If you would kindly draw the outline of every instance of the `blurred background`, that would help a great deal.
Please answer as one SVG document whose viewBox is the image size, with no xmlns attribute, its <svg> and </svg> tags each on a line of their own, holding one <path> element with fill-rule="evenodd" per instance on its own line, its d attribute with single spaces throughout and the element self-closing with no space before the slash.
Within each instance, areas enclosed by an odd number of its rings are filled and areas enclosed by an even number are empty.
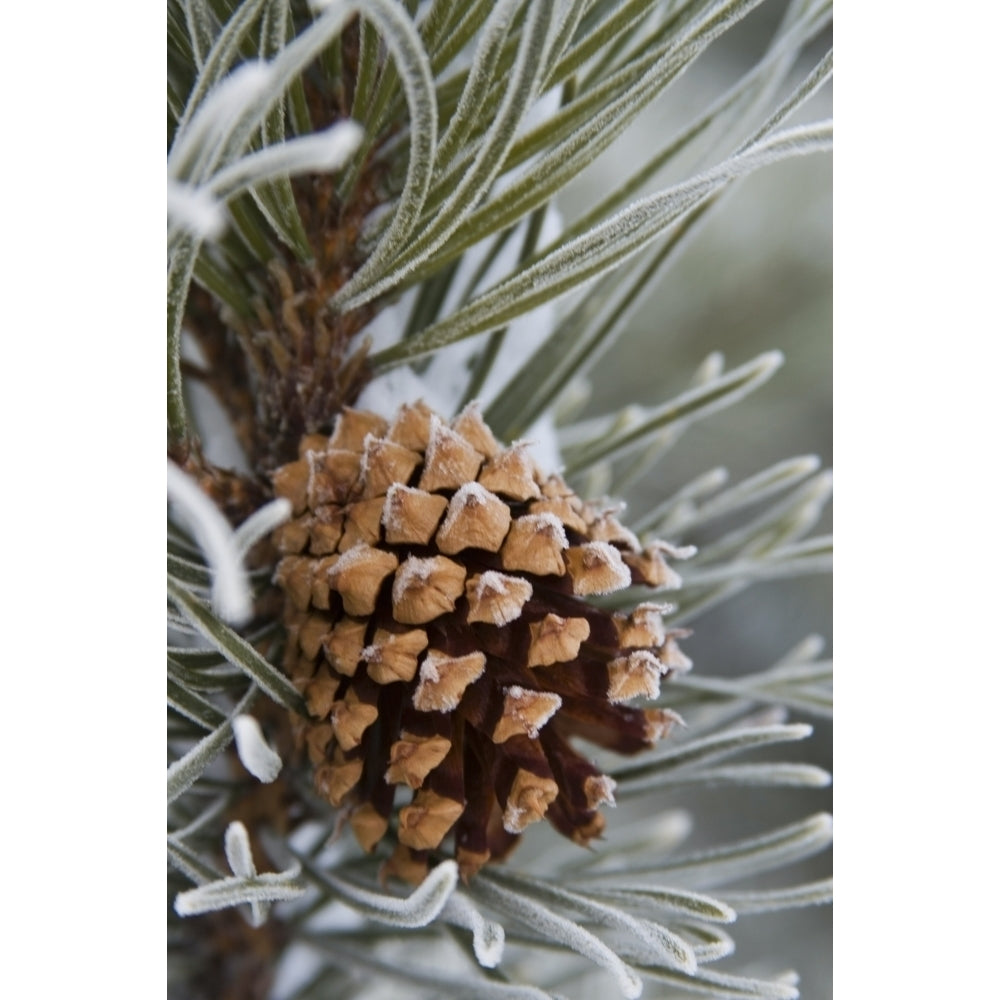
<svg viewBox="0 0 1000 1000">
<path fill-rule="evenodd" d="M 586 413 L 596 415 L 620 407 L 622 399 L 653 405 L 684 391 L 695 369 L 711 351 L 723 351 L 729 369 L 775 347 L 785 354 L 785 364 L 768 384 L 737 405 L 692 427 L 669 453 L 665 462 L 629 492 L 637 514 L 700 474 L 719 465 L 729 469 L 731 484 L 789 456 L 816 454 L 826 469 L 832 464 L 832 165 L 830 157 L 811 156 L 768 167 L 743 180 L 690 238 L 616 346 L 602 358 Z M 709 675 L 739 674 L 768 667 L 811 632 L 823 636 L 831 654 L 832 584 L 826 576 L 758 583 L 697 619 L 694 635 L 683 643 L 697 670 Z M 768 2 L 713 45 L 558 201 L 570 221 L 610 190 L 754 64 L 777 27 L 785 5 Z M 832 908 L 818 907 L 784 914 L 741 917 L 734 965 L 753 964 L 772 954 L 787 956 L 801 974 L 800 995 L 818 1000 L 832 996 Z M 676 803 L 695 814 L 700 844 L 762 831 L 832 807 L 832 790 L 719 790 Z M 774 754 L 774 759 L 802 759 L 833 771 L 831 726 L 811 718 L 816 731 L 812 739 Z M 781 885 L 828 876 L 831 856 L 823 855 L 780 874 Z M 832 91 L 828 84 L 789 124 L 832 117 Z M 833 43 L 829 34 L 815 41 L 790 78 L 802 79 Z M 679 162 L 679 172 L 657 178 L 648 190 L 660 189 L 701 163 Z M 829 509 L 815 533 L 831 531 Z"/>
</svg>

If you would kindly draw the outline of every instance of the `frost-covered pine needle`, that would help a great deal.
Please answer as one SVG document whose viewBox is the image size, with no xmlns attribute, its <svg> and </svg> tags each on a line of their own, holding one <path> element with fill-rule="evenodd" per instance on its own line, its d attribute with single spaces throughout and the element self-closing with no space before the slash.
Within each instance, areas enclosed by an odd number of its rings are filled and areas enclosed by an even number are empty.
<svg viewBox="0 0 1000 1000">
<path fill-rule="evenodd" d="M 305 887 L 299 878 L 300 867 L 296 865 L 281 873 L 258 874 L 253 859 L 248 832 L 243 824 L 239 821 L 228 824 L 224 838 L 225 854 L 234 876 L 205 883 L 192 890 L 178 894 L 174 903 L 175 911 L 181 916 L 193 916 L 246 903 L 250 903 L 252 927 L 260 927 L 266 921 L 270 902 L 294 900 L 305 893 Z"/>
<path fill-rule="evenodd" d="M 235 625 L 245 624 L 252 615 L 252 592 L 235 536 L 224 516 L 200 488 L 196 482 L 171 461 L 167 462 L 167 483 L 168 497 L 175 509 L 200 546 L 213 573 L 212 603 L 218 614 L 226 621 Z"/>
<path fill-rule="evenodd" d="M 348 121 L 338 123 L 327 130 L 305 137 L 293 139 L 279 145 L 271 146 L 241 158 L 218 172 L 207 187 L 215 197 L 227 198 L 245 188 L 281 176 L 292 176 L 302 173 L 332 172 L 340 169 L 358 148 L 365 133 L 357 123 Z"/>
<path fill-rule="evenodd" d="M 268 536 L 291 516 L 292 508 L 290 502 L 284 498 L 278 498 L 262 506 L 235 530 L 235 544 L 241 556 L 245 556 L 256 543 Z"/>
<path fill-rule="evenodd" d="M 457 892 L 450 896 L 441 912 L 441 916 L 444 921 L 469 930 L 473 933 L 473 944 L 475 956 L 481 965 L 486 968 L 495 968 L 500 962 L 504 951 L 505 935 L 502 925 L 492 921 L 485 920 L 480 912 L 464 894 Z"/>
<path fill-rule="evenodd" d="M 251 878 L 257 874 L 253 859 L 247 830 L 242 822 L 233 822 L 227 828 L 224 840 L 226 857 L 231 869 L 236 877 Z"/>
<path fill-rule="evenodd" d="M 217 240 L 224 232 L 227 224 L 227 217 L 223 204 L 206 189 L 192 186 L 168 178 L 167 189 L 167 201 L 168 219 L 175 225 L 201 240 Z"/>
<path fill-rule="evenodd" d="M 237 751 L 241 761 L 248 771 L 263 783 L 273 782 L 281 771 L 282 763 L 280 756 L 269 746 L 265 740 L 258 721 L 250 715 L 243 714 L 236 717 L 232 723 Z"/>
</svg>

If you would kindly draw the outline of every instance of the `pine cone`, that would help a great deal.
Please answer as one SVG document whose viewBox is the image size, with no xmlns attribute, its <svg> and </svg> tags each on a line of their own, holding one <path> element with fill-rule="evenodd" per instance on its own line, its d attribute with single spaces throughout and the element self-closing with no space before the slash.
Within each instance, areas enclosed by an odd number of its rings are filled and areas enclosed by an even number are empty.
<svg viewBox="0 0 1000 1000">
<path fill-rule="evenodd" d="M 463 878 L 509 853 L 528 825 L 544 817 L 562 834 L 585 846 L 604 829 L 599 805 L 613 802 L 614 782 L 571 746 L 574 736 L 627 755 L 651 747 L 678 718 L 668 710 L 631 707 L 633 698 L 658 696 L 661 679 L 691 666 L 674 641 L 682 633 L 664 629 L 659 605 L 642 604 L 630 614 L 610 613 L 587 604 L 585 598 L 635 585 L 676 586 L 680 581 L 663 556 L 676 553 L 662 542 L 646 548 L 608 511 L 581 501 L 558 475 L 543 476 L 521 444 L 502 449 L 473 406 L 448 425 L 422 403 L 402 407 L 392 425 L 374 414 L 346 409 L 329 439 L 314 435 L 303 440 L 299 459 L 275 471 L 275 491 L 292 502 L 294 519 L 279 529 L 275 540 L 283 556 L 275 577 L 285 594 L 288 637 L 284 667 L 305 698 L 311 718 L 301 734 L 315 769 L 315 788 L 334 806 L 350 806 L 350 823 L 360 844 L 370 852 L 388 831 L 398 785 L 413 789 L 412 801 L 398 810 L 397 845 L 386 871 L 418 883 L 427 872 L 429 855 L 452 832 Z"/>
</svg>

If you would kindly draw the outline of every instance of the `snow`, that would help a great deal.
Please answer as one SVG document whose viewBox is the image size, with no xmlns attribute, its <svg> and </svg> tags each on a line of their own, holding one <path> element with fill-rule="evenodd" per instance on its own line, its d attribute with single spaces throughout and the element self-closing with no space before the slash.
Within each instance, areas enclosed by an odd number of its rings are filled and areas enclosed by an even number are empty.
<svg viewBox="0 0 1000 1000">
<path fill-rule="evenodd" d="M 224 469 L 231 469 L 241 473 L 251 474 L 251 466 L 237 437 L 229 415 L 213 392 L 200 379 L 188 379 L 185 385 L 185 391 L 189 401 L 190 416 L 200 435 L 204 455 L 213 464 Z M 181 357 L 200 367 L 206 367 L 208 362 L 196 340 L 186 332 L 182 332 Z"/>
<path fill-rule="evenodd" d="M 362 392 L 356 405 L 391 419 L 401 404 L 422 399 L 434 410 L 449 419 L 462 408 L 469 381 L 470 366 L 485 344 L 484 337 L 474 337 L 453 344 L 435 353 L 421 375 L 408 366 L 395 368 L 375 378 Z M 549 338 L 557 322 L 556 306 L 550 303 L 511 323 L 491 370 L 477 398 L 484 410 L 537 348 Z M 362 333 L 371 337 L 373 350 L 378 350 L 398 342 L 409 318 L 416 297 L 410 291 L 397 303 L 382 310 Z M 544 470 L 556 470 L 563 465 L 553 418 L 548 412 L 530 427 L 525 436 L 533 457 Z M 477 286 L 480 292 L 494 285 L 517 269 L 526 223 L 522 221 Z M 482 261 L 488 244 L 471 249 L 463 257 L 440 313 L 441 317 L 449 316 L 459 308 L 467 286 Z M 556 207 L 549 206 L 541 232 L 540 245 L 545 245 L 558 237 L 564 225 Z"/>
</svg>

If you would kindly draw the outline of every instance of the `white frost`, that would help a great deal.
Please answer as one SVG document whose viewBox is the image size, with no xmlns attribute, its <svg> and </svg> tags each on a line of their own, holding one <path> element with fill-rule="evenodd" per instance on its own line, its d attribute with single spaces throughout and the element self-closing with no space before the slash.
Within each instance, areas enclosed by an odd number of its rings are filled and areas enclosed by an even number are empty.
<svg viewBox="0 0 1000 1000">
<path fill-rule="evenodd" d="M 457 456 L 450 462 L 445 460 L 451 450 L 452 455 L 459 456 L 463 453 L 467 453 L 471 447 L 464 438 L 444 423 L 435 412 L 430 419 L 430 436 L 425 455 L 425 469 L 435 469 L 439 475 L 443 473 L 453 480 L 461 478 L 462 468 L 460 464 L 461 459 Z"/>
<path fill-rule="evenodd" d="M 529 738 L 534 739 L 538 737 L 539 732 L 558 710 L 562 704 L 562 699 L 557 693 L 529 691 L 517 685 L 512 685 L 505 689 L 505 696 L 515 699 L 515 705 L 505 704 L 505 712 L 509 710 L 515 721 L 524 726 Z M 534 713 L 530 718 L 517 709 L 516 701 L 529 696 L 532 709 L 542 707 L 541 714 Z"/>
<path fill-rule="evenodd" d="M 316 134 L 296 139 L 285 145 L 293 146 L 309 157 L 309 162 L 316 165 L 316 171 L 330 171 L 339 169 L 358 148 L 364 136 L 364 129 L 357 123 L 351 120 L 343 120 Z"/>
<path fill-rule="evenodd" d="M 371 476 L 372 450 L 382 439 L 377 435 L 370 432 L 364 436 L 360 461 L 360 476 L 362 481 L 366 480 Z M 342 415 L 337 417 L 337 426 L 339 428 Z"/>
<path fill-rule="evenodd" d="M 662 540 L 656 540 L 651 547 L 661 550 L 671 557 L 680 560 L 685 560 L 694 556 L 697 552 L 697 547 L 693 545 L 681 546 L 676 546 Z"/>
<path fill-rule="evenodd" d="M 248 771 L 263 783 L 273 782 L 281 771 L 282 762 L 280 757 L 266 742 L 257 720 L 250 715 L 242 714 L 235 717 L 232 724 L 238 756 Z"/>
<path fill-rule="evenodd" d="M 338 572 L 349 569 L 356 564 L 362 562 L 367 558 L 367 554 L 371 551 L 371 547 L 362 541 L 360 541 L 343 553 L 339 554 L 336 566 Z"/>
<path fill-rule="evenodd" d="M 477 506 L 487 505 L 491 500 L 497 499 L 494 494 L 477 482 L 469 482 L 460 487 L 454 495 L 452 502 L 456 509 L 463 508 L 470 505 Z"/>
<path fill-rule="evenodd" d="M 214 198 L 210 192 L 204 188 L 190 185 L 176 180 L 168 179 L 167 190 L 167 203 L 168 219 L 180 228 L 203 240 L 216 240 L 225 232 L 228 217 L 223 204 Z"/>
<path fill-rule="evenodd" d="M 420 678 L 421 686 L 424 682 L 437 683 L 440 679 L 440 674 L 435 663 L 428 658 L 421 667 L 420 672 Z"/>
<path fill-rule="evenodd" d="M 175 510 L 192 533 L 202 550 L 213 572 L 212 603 L 220 617 L 235 625 L 245 624 L 252 615 L 252 595 L 236 538 L 224 516 L 193 479 L 168 459 L 167 478 L 168 499 L 174 504 Z"/>
<path fill-rule="evenodd" d="M 631 616 L 637 626 L 648 629 L 653 635 L 649 645 L 658 646 L 666 642 L 667 634 L 663 622 L 663 614 L 675 609 L 674 605 L 661 603 L 643 602 L 636 607 Z"/>
<path fill-rule="evenodd" d="M 454 529 L 456 523 L 467 508 L 483 507 L 498 499 L 497 497 L 477 482 L 469 482 L 460 487 L 453 496 L 449 504 L 446 516 L 440 530 L 445 536 Z"/>
<path fill-rule="evenodd" d="M 398 483 L 393 483 L 388 488 L 380 522 L 389 534 L 398 533 L 404 529 L 406 522 L 402 515 L 403 507 L 400 499 L 401 495 L 418 493 L 419 491 Z"/>
<path fill-rule="evenodd" d="M 396 572 L 392 590 L 392 599 L 397 604 L 405 599 L 407 591 L 413 588 L 419 588 L 429 580 L 434 568 L 433 558 L 422 559 L 411 555 L 399 566 Z"/>
<path fill-rule="evenodd" d="M 618 549 L 609 543 L 597 541 L 586 543 L 581 547 L 589 552 L 598 554 L 602 562 L 613 574 L 613 580 L 606 588 L 592 593 L 599 594 L 607 594 L 629 587 L 631 583 L 631 572 L 624 562 Z"/>
<path fill-rule="evenodd" d="M 267 146 L 255 152 L 242 156 L 219 171 L 210 182 L 211 193 L 218 198 L 226 199 L 247 188 L 278 177 L 317 172 L 326 172 L 339 169 L 359 146 L 364 134 L 363 129 L 353 121 L 343 121 L 322 132 Z"/>
<path fill-rule="evenodd" d="M 663 659 L 663 667 L 664 673 L 668 670 L 684 673 L 688 672 L 693 665 L 692 661 L 677 645 L 673 637 L 668 637 L 666 643 L 661 649 L 660 654 Z"/>
<path fill-rule="evenodd" d="M 519 577 L 511 576 L 492 570 L 483 571 L 475 583 L 473 595 L 476 601 L 482 603 L 489 602 L 487 610 L 492 616 L 492 624 L 501 627 L 518 618 L 525 603 L 532 598 L 533 588 L 529 581 Z"/>
<path fill-rule="evenodd" d="M 609 686 L 608 699 L 612 704 L 621 704 L 630 701 L 638 694 L 652 699 L 660 695 L 660 678 L 663 668 L 659 660 L 646 649 L 630 653 L 626 662 L 627 673 Z M 638 691 L 628 690 L 628 682 L 638 681 L 641 685 Z"/>
<path fill-rule="evenodd" d="M 279 497 L 260 508 L 249 517 L 236 529 L 235 540 L 241 555 L 245 556 L 254 545 L 291 517 L 292 505 L 288 499 Z"/>
<path fill-rule="evenodd" d="M 561 548 L 567 548 L 569 544 L 564 525 L 554 513 L 547 511 L 540 512 L 542 513 L 522 515 L 517 522 L 531 528 L 535 533 L 544 533 L 558 542 Z"/>
<path fill-rule="evenodd" d="M 499 963 L 503 953 L 505 941 L 505 932 L 501 925 L 492 921 L 486 921 L 468 898 L 456 892 L 450 896 L 441 913 L 442 918 L 447 922 L 470 930 L 473 934 L 473 946 L 475 955 L 480 965 L 486 968 L 495 968 Z"/>
<path fill-rule="evenodd" d="M 251 878 L 257 874 L 253 859 L 247 830 L 241 822 L 235 821 L 227 827 L 224 840 L 226 857 L 231 869 L 236 876 L 244 878 Z"/>
<path fill-rule="evenodd" d="M 209 90 L 204 100 L 192 117 L 183 124 L 177 134 L 168 157 L 168 176 L 200 183 L 209 178 L 197 175 L 204 172 L 205 165 L 214 162 L 213 152 L 231 135 L 235 123 L 246 111 L 259 105 L 273 85 L 274 73 L 272 65 L 261 59 L 244 63 Z M 196 175 L 192 177 L 187 174 L 194 166 Z"/>
<path fill-rule="evenodd" d="M 609 775 L 601 775 L 590 780 L 590 785 L 593 790 L 594 808 L 602 804 L 613 808 L 617 805 L 614 794 L 618 784 Z"/>
</svg>

